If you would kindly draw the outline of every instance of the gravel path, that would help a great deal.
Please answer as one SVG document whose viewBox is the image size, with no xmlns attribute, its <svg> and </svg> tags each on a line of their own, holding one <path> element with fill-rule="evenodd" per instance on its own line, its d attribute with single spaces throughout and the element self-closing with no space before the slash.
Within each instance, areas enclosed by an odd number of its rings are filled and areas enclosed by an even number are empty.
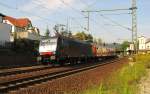
<svg viewBox="0 0 150 94">
<path fill-rule="evenodd" d="M 139 88 L 140 86 L 140 94 L 150 94 L 150 69 L 146 70 L 148 71 L 148 75 L 141 80 L 140 83 Z"/>
</svg>

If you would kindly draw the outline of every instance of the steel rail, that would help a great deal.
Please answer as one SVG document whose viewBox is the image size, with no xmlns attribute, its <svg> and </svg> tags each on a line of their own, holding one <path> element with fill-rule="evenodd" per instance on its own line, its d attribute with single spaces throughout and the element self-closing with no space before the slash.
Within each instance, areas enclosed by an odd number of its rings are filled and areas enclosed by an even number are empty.
<svg viewBox="0 0 150 94">
<path fill-rule="evenodd" d="M 20 88 L 25 88 L 25 87 L 33 85 L 38 83 L 38 84 L 42 82 L 50 81 L 51 80 L 60 78 L 69 76 L 80 72 L 96 68 L 100 66 L 102 66 L 108 64 L 116 62 L 114 61 L 118 62 L 119 60 L 120 59 L 116 59 L 114 60 L 108 61 L 108 60 L 102 63 L 97 64 L 92 66 L 87 66 L 82 68 L 78 68 L 66 70 L 58 72 L 44 74 L 44 75 L 42 74 L 38 75 L 38 76 L 26 78 L 14 80 L 15 81 L 10 81 L 2 83 L 0 83 L 0 93 L 6 93 L 10 91 L 19 89 Z"/>
</svg>

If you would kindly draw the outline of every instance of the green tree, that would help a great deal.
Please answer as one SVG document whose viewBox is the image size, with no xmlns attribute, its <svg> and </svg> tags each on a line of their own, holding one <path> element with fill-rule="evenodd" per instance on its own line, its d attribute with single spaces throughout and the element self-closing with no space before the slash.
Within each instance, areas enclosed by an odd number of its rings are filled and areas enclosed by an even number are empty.
<svg viewBox="0 0 150 94">
<path fill-rule="evenodd" d="M 126 50 L 127 48 L 127 46 L 128 48 L 130 43 L 128 41 L 124 41 L 121 45 L 121 50 Z"/>
<path fill-rule="evenodd" d="M 91 34 L 87 34 L 86 36 L 86 40 L 91 41 L 89 42 L 93 42 L 93 36 Z"/>
<path fill-rule="evenodd" d="M 102 39 L 100 38 L 95 39 L 97 38 L 93 39 L 93 42 L 98 45 L 102 45 Z"/>
<path fill-rule="evenodd" d="M 72 36 L 72 33 L 70 32 L 65 31 L 61 31 L 60 34 L 60 35 L 70 37 Z"/>
<path fill-rule="evenodd" d="M 49 31 L 48 26 L 45 33 L 45 37 L 49 37 L 50 35 L 50 29 Z"/>
<path fill-rule="evenodd" d="M 84 32 L 79 32 L 74 35 L 75 38 L 80 40 L 93 42 L 93 36 L 91 34 L 87 34 Z"/>
</svg>

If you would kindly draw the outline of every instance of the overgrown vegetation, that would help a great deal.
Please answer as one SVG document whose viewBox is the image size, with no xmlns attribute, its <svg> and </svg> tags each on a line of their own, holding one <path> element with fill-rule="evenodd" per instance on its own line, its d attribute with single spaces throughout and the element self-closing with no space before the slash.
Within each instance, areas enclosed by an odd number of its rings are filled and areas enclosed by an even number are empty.
<svg viewBox="0 0 150 94">
<path fill-rule="evenodd" d="M 134 64 L 131 60 L 130 63 L 121 69 L 114 73 L 107 79 L 104 80 L 99 87 L 93 88 L 85 91 L 83 94 L 138 94 L 139 90 L 138 83 L 141 78 L 142 77 L 146 75 L 146 69 L 148 65 L 149 67 L 150 55 L 137 55 L 136 58 L 137 58 L 137 62 L 135 63 Z"/>
</svg>

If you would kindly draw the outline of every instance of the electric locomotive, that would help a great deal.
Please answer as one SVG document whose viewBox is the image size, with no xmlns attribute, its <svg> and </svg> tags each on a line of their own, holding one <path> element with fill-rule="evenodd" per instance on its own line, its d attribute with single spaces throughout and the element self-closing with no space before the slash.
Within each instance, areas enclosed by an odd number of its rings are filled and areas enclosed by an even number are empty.
<svg viewBox="0 0 150 94">
<path fill-rule="evenodd" d="M 75 39 L 62 36 L 54 36 L 56 37 L 51 37 L 43 39 L 40 42 L 39 51 L 41 58 L 42 63 L 46 64 L 50 63 L 51 64 L 58 64 L 62 65 L 66 63 L 77 63 L 79 61 L 85 61 L 93 58 L 94 54 L 93 52 L 92 45 L 89 43 L 88 43 L 81 41 Z"/>
</svg>

